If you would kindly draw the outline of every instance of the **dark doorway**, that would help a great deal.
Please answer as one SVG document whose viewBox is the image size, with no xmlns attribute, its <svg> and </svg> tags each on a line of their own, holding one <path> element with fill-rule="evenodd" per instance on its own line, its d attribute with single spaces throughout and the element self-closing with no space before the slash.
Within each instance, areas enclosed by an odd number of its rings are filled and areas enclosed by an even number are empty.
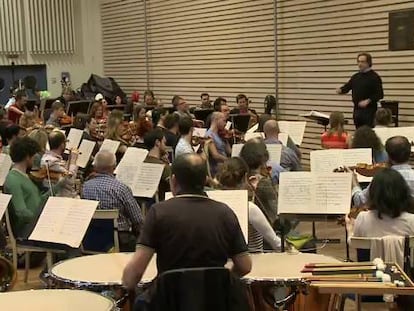
<svg viewBox="0 0 414 311">
<path fill-rule="evenodd" d="M 42 90 L 47 90 L 47 78 L 46 65 L 8 65 L 6 66 L 0 66 L 0 104 L 4 106 L 7 102 L 10 95 L 10 88 L 15 88 L 19 86 L 19 81 L 26 87 L 29 98 L 30 99 L 34 97 L 34 93 L 33 93 L 36 88 Z"/>
</svg>

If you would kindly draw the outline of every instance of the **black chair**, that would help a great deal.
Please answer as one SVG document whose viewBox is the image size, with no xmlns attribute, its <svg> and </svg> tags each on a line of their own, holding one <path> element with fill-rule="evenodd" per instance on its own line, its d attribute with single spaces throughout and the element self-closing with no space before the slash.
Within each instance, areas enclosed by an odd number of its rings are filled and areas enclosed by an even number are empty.
<svg viewBox="0 0 414 311">
<path fill-rule="evenodd" d="M 216 267 L 218 268 L 195 268 L 171 270 L 163 273 L 158 277 L 147 294 L 145 293 L 135 300 L 134 311 L 162 311 L 166 310 L 173 311 L 208 311 L 212 310 L 217 311 L 247 311 L 248 307 L 246 291 L 240 279 L 235 276 L 226 268 Z"/>
</svg>

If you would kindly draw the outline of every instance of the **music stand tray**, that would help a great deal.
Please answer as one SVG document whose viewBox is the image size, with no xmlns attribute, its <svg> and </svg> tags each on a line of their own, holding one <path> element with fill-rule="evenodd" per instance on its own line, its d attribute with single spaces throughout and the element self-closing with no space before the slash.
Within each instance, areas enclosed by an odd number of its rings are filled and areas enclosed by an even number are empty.
<svg viewBox="0 0 414 311">
<path fill-rule="evenodd" d="M 214 109 L 195 109 L 193 112 L 197 120 L 203 120 L 201 121 L 206 122 L 207 117 L 212 113 L 214 112 Z"/>
<path fill-rule="evenodd" d="M 230 117 L 232 121 L 233 125 L 233 128 L 243 133 L 247 132 L 250 120 L 250 115 L 248 114 L 231 114 Z"/>
<path fill-rule="evenodd" d="M 89 100 L 81 100 L 79 101 L 70 101 L 68 102 L 66 114 L 69 116 L 74 115 L 72 116 L 76 116 L 78 114 L 76 113 L 81 113 L 88 114 L 91 105 L 91 101 Z"/>
</svg>

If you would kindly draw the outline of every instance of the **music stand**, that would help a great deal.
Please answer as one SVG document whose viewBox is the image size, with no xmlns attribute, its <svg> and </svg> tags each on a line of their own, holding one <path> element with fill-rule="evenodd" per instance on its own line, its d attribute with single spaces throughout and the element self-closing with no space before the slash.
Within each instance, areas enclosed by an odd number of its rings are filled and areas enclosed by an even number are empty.
<svg viewBox="0 0 414 311">
<path fill-rule="evenodd" d="M 195 109 L 193 112 L 197 120 L 202 120 L 205 124 L 207 119 L 207 118 L 210 114 L 214 112 L 214 109 Z"/>
<path fill-rule="evenodd" d="M 66 114 L 69 116 L 75 116 L 78 114 L 76 113 L 81 113 L 88 114 L 92 102 L 89 100 L 82 100 L 78 101 L 70 101 L 68 102 Z"/>
<path fill-rule="evenodd" d="M 125 111 L 127 105 L 121 104 L 119 105 L 107 105 L 107 109 L 110 111 L 115 110 L 115 109 Z"/>
<path fill-rule="evenodd" d="M 250 120 L 250 115 L 248 114 L 231 114 L 230 117 L 232 121 L 233 127 L 235 129 L 243 133 L 247 132 Z"/>
</svg>

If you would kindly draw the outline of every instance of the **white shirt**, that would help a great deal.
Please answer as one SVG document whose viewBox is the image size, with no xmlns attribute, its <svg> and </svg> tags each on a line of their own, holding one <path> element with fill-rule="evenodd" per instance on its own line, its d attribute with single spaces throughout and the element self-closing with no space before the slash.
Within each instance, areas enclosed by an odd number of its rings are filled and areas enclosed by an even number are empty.
<svg viewBox="0 0 414 311">
<path fill-rule="evenodd" d="M 175 153 L 174 157 L 176 158 L 181 155 L 189 153 L 193 153 L 195 152 L 191 144 L 182 137 L 181 137 L 178 142 L 175 149 Z"/>
<path fill-rule="evenodd" d="M 354 237 L 382 237 L 388 235 L 400 235 L 398 236 L 414 235 L 414 214 L 403 212 L 400 216 L 396 218 L 392 218 L 386 215 L 381 215 L 382 219 L 378 218 L 377 211 L 373 210 L 367 211 L 360 212 L 355 221 L 354 230 Z"/>
</svg>

